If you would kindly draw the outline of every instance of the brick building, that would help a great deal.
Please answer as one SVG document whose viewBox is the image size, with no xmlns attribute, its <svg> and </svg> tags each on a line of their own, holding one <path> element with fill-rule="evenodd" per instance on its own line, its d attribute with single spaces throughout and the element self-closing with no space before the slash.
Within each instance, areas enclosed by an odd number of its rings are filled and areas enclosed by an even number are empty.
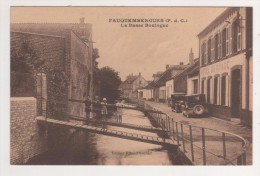
<svg viewBox="0 0 260 176">
<path fill-rule="evenodd" d="M 210 107 L 210 112 L 215 116 L 227 119 L 234 118 L 239 118 L 241 123 L 251 126 L 252 124 L 252 85 L 253 87 L 252 75 L 252 8 L 246 8 L 238 7 L 236 8 L 228 8 L 213 21 L 203 30 L 198 34 L 200 49 L 200 92 L 206 95 L 207 102 Z"/>
<path fill-rule="evenodd" d="M 93 90 L 95 86 L 93 84 L 93 65 L 92 52 L 93 48 L 92 41 L 92 28 L 91 24 L 85 23 L 83 17 L 79 23 L 15 23 L 11 24 L 11 97 L 37 97 L 37 94 L 44 94 L 44 90 L 42 88 L 46 87 L 46 107 L 44 108 L 42 104 L 45 98 L 40 98 L 41 102 L 39 104 L 39 97 L 37 100 L 37 104 L 42 106 L 37 109 L 41 108 L 47 111 L 47 115 L 56 118 L 65 118 L 67 114 L 77 115 L 81 116 L 84 115 L 84 104 L 71 101 L 71 99 L 82 100 L 87 96 L 94 97 Z M 46 77 L 46 82 L 41 78 Z"/>
</svg>

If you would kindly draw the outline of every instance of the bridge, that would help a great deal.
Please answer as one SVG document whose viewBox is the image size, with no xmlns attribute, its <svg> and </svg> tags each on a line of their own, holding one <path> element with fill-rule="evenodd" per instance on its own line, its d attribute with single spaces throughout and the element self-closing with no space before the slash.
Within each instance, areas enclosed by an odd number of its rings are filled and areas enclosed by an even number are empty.
<svg viewBox="0 0 260 176">
<path fill-rule="evenodd" d="M 142 111 L 144 110 L 144 108 L 136 105 L 136 104 L 125 103 L 124 106 L 118 106 L 114 104 L 106 104 L 106 107 L 120 108 L 125 109 L 129 109 L 133 110 Z M 164 112 L 157 110 L 149 109 L 145 109 L 145 111 L 150 113 L 165 114 Z M 70 102 L 85 103 L 85 101 L 81 100 L 72 99 L 68 99 Z M 92 107 L 91 109 L 93 110 L 100 111 L 101 111 L 101 109 L 97 109 Z M 90 103 L 93 105 L 93 102 Z"/>
<path fill-rule="evenodd" d="M 144 135 L 142 134 L 130 133 L 117 130 L 106 129 L 106 128 L 87 125 L 81 122 L 75 122 L 58 120 L 41 116 L 36 117 L 36 119 L 39 124 L 46 124 L 50 125 L 76 129 L 83 130 L 88 132 L 93 133 L 110 136 L 120 138 L 136 141 L 153 144 L 165 146 L 170 147 L 177 147 L 177 143 L 176 145 L 173 141 L 174 140 L 153 136 Z M 129 125 L 124 124 L 125 126 L 130 127 L 131 125 L 127 124 Z M 149 128 L 143 128 L 145 130 Z M 140 130 L 142 129 L 140 126 Z M 111 124 L 114 125 L 116 124 Z"/>
<path fill-rule="evenodd" d="M 94 124 L 98 125 L 100 124 L 113 126 L 127 128 L 137 130 L 149 132 L 160 133 L 167 132 L 169 131 L 164 131 L 160 128 L 152 127 L 153 126 L 138 125 L 126 123 L 117 123 L 109 121 L 100 121 L 92 119 L 88 119 L 83 117 L 75 116 L 70 115 L 69 118 L 70 119 L 80 121 L 86 122 L 90 124 Z"/>
</svg>

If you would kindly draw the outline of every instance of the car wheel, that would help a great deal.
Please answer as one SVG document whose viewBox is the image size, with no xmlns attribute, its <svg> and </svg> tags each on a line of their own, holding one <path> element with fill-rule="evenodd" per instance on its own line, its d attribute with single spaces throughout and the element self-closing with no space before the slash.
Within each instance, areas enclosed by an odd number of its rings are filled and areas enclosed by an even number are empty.
<svg viewBox="0 0 260 176">
<path fill-rule="evenodd" d="M 194 106 L 193 110 L 196 115 L 200 115 L 204 114 L 205 110 L 205 108 L 201 105 L 197 105 L 195 106 Z"/>
</svg>

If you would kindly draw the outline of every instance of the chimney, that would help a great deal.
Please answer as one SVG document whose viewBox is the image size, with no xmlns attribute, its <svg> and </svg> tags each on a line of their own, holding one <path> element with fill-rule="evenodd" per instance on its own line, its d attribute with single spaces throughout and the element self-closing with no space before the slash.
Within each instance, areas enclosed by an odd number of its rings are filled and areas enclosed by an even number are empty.
<svg viewBox="0 0 260 176">
<path fill-rule="evenodd" d="M 189 64 L 192 64 L 190 65 L 194 64 L 194 54 L 192 50 L 192 47 L 189 54 Z"/>
<path fill-rule="evenodd" d="M 185 63 L 181 62 L 180 61 L 180 65 L 183 65 Z"/>
<path fill-rule="evenodd" d="M 166 65 L 166 71 L 169 67 L 169 64 Z"/>
<path fill-rule="evenodd" d="M 81 17 L 80 20 L 80 24 L 84 24 L 84 22 L 85 18 L 83 17 Z"/>
</svg>

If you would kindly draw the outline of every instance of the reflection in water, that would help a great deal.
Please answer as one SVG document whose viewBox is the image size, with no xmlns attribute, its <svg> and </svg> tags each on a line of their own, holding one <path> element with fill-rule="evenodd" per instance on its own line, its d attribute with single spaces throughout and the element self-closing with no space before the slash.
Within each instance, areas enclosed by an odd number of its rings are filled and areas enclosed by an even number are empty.
<svg viewBox="0 0 260 176">
<path fill-rule="evenodd" d="M 159 145 L 145 143 L 129 140 L 107 136 L 95 134 L 88 133 L 81 131 L 72 130 L 72 135 L 68 139 L 64 145 L 53 151 L 50 151 L 41 156 L 35 158 L 31 160 L 28 164 L 49 164 L 47 165 L 56 164 L 67 164 L 74 165 L 78 164 L 83 165 L 170 165 L 181 164 L 178 162 L 173 162 L 177 160 L 176 157 L 175 151 L 168 149 L 166 149 Z M 149 126 L 151 126 L 149 119 L 141 112 L 136 110 L 124 109 L 123 114 L 122 122 L 125 123 Z M 123 128 L 119 127 L 108 126 L 105 128 L 118 130 L 131 133 L 137 133 L 152 136 L 157 136 L 157 133 L 146 132 Z M 114 121 L 115 116 L 108 119 Z"/>
</svg>

